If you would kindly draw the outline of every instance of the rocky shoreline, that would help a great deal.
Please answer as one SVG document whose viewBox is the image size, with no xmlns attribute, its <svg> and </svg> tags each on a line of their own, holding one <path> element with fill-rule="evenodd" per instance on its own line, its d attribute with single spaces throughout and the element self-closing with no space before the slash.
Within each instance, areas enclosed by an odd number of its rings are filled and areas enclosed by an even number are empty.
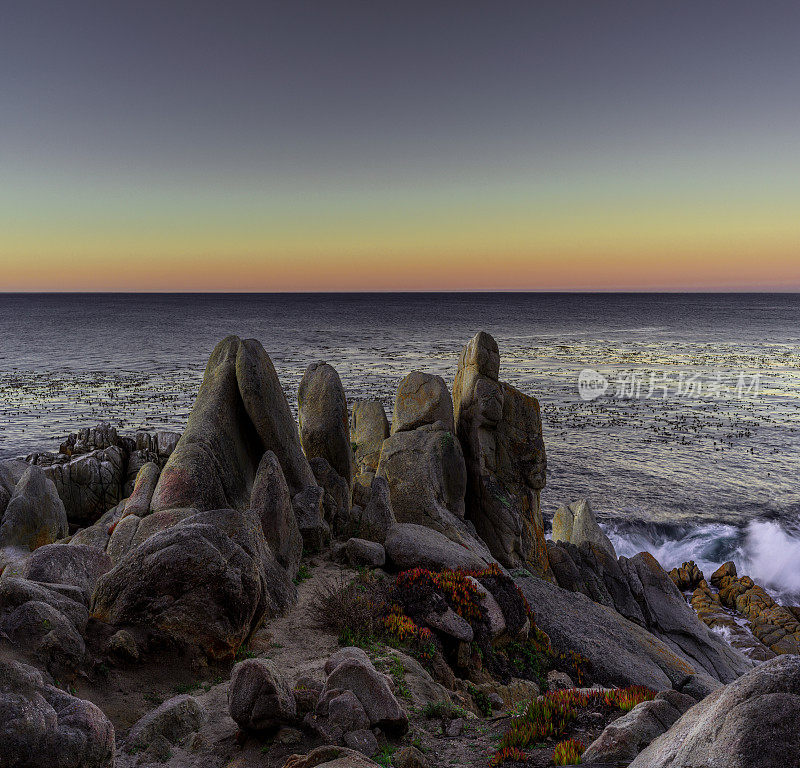
<svg viewBox="0 0 800 768">
<path fill-rule="evenodd" d="M 452 392 L 441 377 L 414 370 L 399 383 L 391 423 L 378 399 L 349 404 L 337 372 L 324 361 L 310 364 L 299 386 L 296 422 L 269 356 L 258 341 L 227 337 L 213 350 L 184 433 L 139 433 L 127 438 L 105 424 L 70 436 L 57 451 L 0 463 L 0 745 L 1 766 L 276 766 L 290 768 L 363 766 L 514 765 L 586 764 L 695 768 L 800 764 L 800 610 L 781 606 L 728 563 L 706 581 L 692 562 L 667 574 L 649 553 L 619 559 L 585 499 L 559 508 L 547 541 L 540 506 L 548 465 L 538 401 L 500 380 L 500 354 L 494 339 L 481 331 L 462 349 Z"/>
</svg>

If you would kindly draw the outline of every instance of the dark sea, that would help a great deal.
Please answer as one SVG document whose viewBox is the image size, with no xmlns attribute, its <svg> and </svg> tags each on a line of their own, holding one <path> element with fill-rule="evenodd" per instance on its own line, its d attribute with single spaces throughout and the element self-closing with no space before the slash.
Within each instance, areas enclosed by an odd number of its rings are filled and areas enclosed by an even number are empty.
<svg viewBox="0 0 800 768">
<path fill-rule="evenodd" d="M 549 518 L 559 504 L 587 497 L 618 549 L 625 556 L 647 549 L 668 569 L 692 557 L 705 570 L 732 558 L 740 569 L 787 600 L 800 600 L 800 294 L 426 294 L 165 295 L 0 295 L 0 458 L 56 449 L 66 434 L 107 420 L 123 431 L 184 427 L 210 351 L 228 333 L 259 339 L 271 356 L 293 408 L 302 371 L 313 361 L 326 360 L 337 368 L 350 401 L 379 396 L 390 414 L 398 380 L 414 369 L 441 374 L 451 385 L 461 348 L 479 329 L 493 334 L 501 350 L 501 378 L 541 401 L 549 470 L 542 506 Z M 578 379 L 595 384 L 579 390 Z"/>
</svg>

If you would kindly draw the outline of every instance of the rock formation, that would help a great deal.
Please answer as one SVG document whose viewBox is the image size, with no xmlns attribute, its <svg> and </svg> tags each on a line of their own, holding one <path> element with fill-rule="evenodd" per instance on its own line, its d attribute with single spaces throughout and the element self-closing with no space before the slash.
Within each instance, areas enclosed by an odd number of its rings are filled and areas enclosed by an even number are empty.
<svg viewBox="0 0 800 768">
<path fill-rule="evenodd" d="M 319 457 L 324 458 L 338 475 L 344 479 L 349 486 L 352 482 L 354 471 L 353 453 L 349 437 L 347 400 L 340 379 L 335 369 L 325 362 L 317 362 L 308 366 L 298 388 L 298 409 L 301 443 L 306 456 L 309 460 Z"/>
<path fill-rule="evenodd" d="M 616 553 L 612 544 L 606 535 L 599 526 L 587 500 L 582 499 L 567 505 L 562 505 L 555 513 L 552 523 L 552 541 L 557 542 L 564 542 L 579 545 L 586 541 L 606 551 L 611 557 L 616 559 Z"/>
<path fill-rule="evenodd" d="M 296 426 L 273 365 L 258 341 L 229 336 L 217 345 L 209 360 L 199 392 L 183 434 L 161 473 L 151 504 L 153 511 L 173 508 L 192 507 L 202 510 L 229 508 L 243 510 L 248 508 L 253 480 L 263 453 L 271 449 L 278 458 L 290 490 L 294 493 L 317 484 L 302 450 Z"/>
<path fill-rule="evenodd" d="M 468 482 L 466 515 L 497 560 L 507 567 L 526 567 L 538 575 L 550 575 L 540 503 L 540 491 L 545 486 L 546 460 L 538 401 L 499 381 L 499 351 L 495 341 L 488 333 L 480 332 L 466 345 L 461 353 L 453 389 L 455 429 L 464 451 Z"/>
<path fill-rule="evenodd" d="M 389 426 L 383 406 L 379 400 L 356 401 L 353 405 L 350 432 L 350 439 L 355 451 L 355 460 L 358 473 L 375 473 L 378 465 L 382 443 L 389 435 Z"/>
</svg>

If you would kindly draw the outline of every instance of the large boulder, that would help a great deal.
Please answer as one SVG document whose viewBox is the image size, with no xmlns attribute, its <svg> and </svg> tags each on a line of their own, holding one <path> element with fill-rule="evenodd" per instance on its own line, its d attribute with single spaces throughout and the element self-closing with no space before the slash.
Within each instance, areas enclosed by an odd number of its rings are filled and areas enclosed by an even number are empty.
<svg viewBox="0 0 800 768">
<path fill-rule="evenodd" d="M 654 741 L 630 764 L 630 768 L 771 768 L 800 765 L 800 656 L 782 655 L 762 664 L 728 685 L 717 690 L 684 714 L 669 730 Z"/>
<path fill-rule="evenodd" d="M 26 665 L 0 659 L 0 764 L 14 768 L 111 768 L 114 764 L 115 743 L 113 726 L 100 709 L 90 702 L 79 699 L 45 682 L 38 670 Z"/>
<path fill-rule="evenodd" d="M 308 366 L 300 383 L 298 391 L 298 409 L 301 443 L 306 456 L 310 460 L 318 456 L 326 459 L 332 468 L 350 485 L 354 474 L 353 453 L 349 437 L 347 400 L 339 376 L 332 366 L 324 362 L 316 362 Z"/>
<path fill-rule="evenodd" d="M 383 441 L 389 436 L 389 426 L 383 406 L 379 400 L 356 401 L 353 405 L 350 432 L 350 439 L 355 451 L 355 461 L 359 471 L 370 471 L 374 473 L 377 468 Z"/>
<path fill-rule="evenodd" d="M 315 485 L 306 488 L 292 498 L 292 505 L 297 523 L 303 542 L 304 549 L 311 553 L 318 552 L 324 549 L 330 544 L 331 536 L 330 527 L 324 518 L 324 502 L 325 490 Z"/>
<path fill-rule="evenodd" d="M 550 638 L 554 646 L 561 652 L 574 651 L 587 659 L 591 678 L 597 683 L 607 686 L 644 685 L 656 690 L 672 688 L 693 693 L 700 690 L 702 696 L 720 686 L 720 682 L 707 673 L 705 669 L 640 626 L 624 618 L 612 608 L 597 603 L 580 593 L 567 591 L 542 579 L 528 576 L 516 578 L 515 581 L 536 613 L 536 623 Z"/>
<path fill-rule="evenodd" d="M 616 560 L 616 553 L 612 544 L 606 535 L 599 526 L 587 500 L 583 499 L 567 505 L 562 505 L 555 514 L 552 523 L 552 540 L 579 545 L 586 541 L 606 551 L 612 557 Z"/>
<path fill-rule="evenodd" d="M 141 624 L 158 629 L 170 636 L 199 647 L 214 658 L 230 658 L 266 617 L 279 613 L 293 601 L 296 593 L 287 573 L 278 563 L 264 538 L 260 519 L 250 511 L 218 510 L 196 513 L 151 536 L 130 552 L 110 571 L 100 578 L 93 597 L 93 615 L 109 624 Z"/>
<path fill-rule="evenodd" d="M 620 558 L 620 564 L 627 577 L 633 594 L 642 609 L 648 630 L 715 678 L 724 683 L 732 681 L 752 668 L 753 663 L 739 651 L 733 648 L 718 634 L 711 631 L 699 619 L 668 575 L 651 554 L 643 552 L 630 559 Z"/>
<path fill-rule="evenodd" d="M 276 454 L 291 492 L 295 493 L 316 482 L 302 451 L 296 425 L 272 363 L 259 342 L 230 336 L 219 343 L 209 359 L 201 386 L 184 432 L 162 471 L 151 502 L 152 510 L 193 507 L 202 510 L 229 508 L 243 510 L 249 507 L 253 481 L 263 453 L 270 449 Z"/>
<path fill-rule="evenodd" d="M 391 506 L 390 491 L 388 483 L 384 477 L 376 477 L 371 484 L 369 497 L 364 509 L 353 507 L 350 525 L 350 532 L 359 537 L 383 544 L 390 528 L 397 522 Z"/>
<path fill-rule="evenodd" d="M 292 722 L 296 716 L 296 705 L 291 686 L 274 663 L 266 659 L 247 659 L 234 667 L 228 692 L 229 712 L 234 721 L 244 730 L 259 731 L 275 728 L 280 725 Z"/>
<path fill-rule="evenodd" d="M 134 750 L 145 750 L 156 738 L 161 737 L 171 744 L 176 744 L 183 738 L 201 728 L 207 719 L 206 711 L 197 699 L 187 694 L 182 694 L 165 701 L 155 709 L 147 713 L 131 727 L 126 740 L 128 748 Z"/>
<path fill-rule="evenodd" d="M 361 703 L 372 727 L 379 727 L 389 733 L 400 735 L 408 729 L 408 717 L 390 689 L 386 676 L 378 672 L 370 662 L 356 657 L 352 657 L 342 660 L 330 672 L 320 697 L 323 700 L 330 691 L 352 691 Z"/>
<path fill-rule="evenodd" d="M 461 447 L 451 431 L 446 430 L 440 422 L 412 430 L 396 432 L 384 442 L 376 478 L 384 478 L 388 484 L 392 509 L 397 521 L 429 526 L 456 538 L 464 529 L 464 498 L 466 487 L 466 472 Z"/>
<path fill-rule="evenodd" d="M 450 432 L 454 431 L 452 398 L 444 381 L 441 376 L 414 371 L 401 380 L 397 390 L 391 427 L 391 433 L 413 430 L 421 426 L 441 422 L 446 430 Z"/>
<path fill-rule="evenodd" d="M 279 562 L 287 571 L 292 579 L 296 575 L 303 549 L 303 541 L 293 509 L 290 492 L 277 457 L 272 451 L 266 451 L 261 459 L 254 482 L 251 497 L 250 508 L 259 518 L 264 536 Z"/>
<path fill-rule="evenodd" d="M 455 427 L 465 456 L 468 484 L 466 513 L 496 559 L 508 567 L 524 567 L 544 577 L 550 576 L 539 495 L 546 481 L 546 459 L 538 401 L 499 381 L 499 351 L 495 341 L 488 333 L 480 332 L 462 349 L 453 388 Z"/>
<path fill-rule="evenodd" d="M 454 541 L 436 530 L 420 525 L 409 523 L 397 523 L 389 529 L 384 545 L 387 556 L 399 571 L 420 567 L 435 571 L 439 571 L 447 569 L 482 570 L 494 561 L 486 551 L 482 554 Z"/>
<path fill-rule="evenodd" d="M 23 572 L 24 577 L 33 581 L 55 584 L 64 584 L 76 587 L 89 599 L 99 578 L 113 566 L 109 556 L 95 548 L 86 546 L 61 544 L 54 543 L 38 548 L 26 561 Z"/>
<path fill-rule="evenodd" d="M 0 522 L 0 548 L 11 547 L 32 551 L 66 536 L 68 532 L 67 518 L 64 506 L 53 484 L 38 466 L 29 466 L 14 487 L 13 494 L 8 502 Z"/>
</svg>

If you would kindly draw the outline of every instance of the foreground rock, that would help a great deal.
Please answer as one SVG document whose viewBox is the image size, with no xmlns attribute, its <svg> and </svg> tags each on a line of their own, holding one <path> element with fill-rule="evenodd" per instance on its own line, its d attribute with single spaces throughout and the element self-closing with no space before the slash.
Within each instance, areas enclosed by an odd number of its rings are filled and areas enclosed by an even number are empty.
<svg viewBox="0 0 800 768">
<path fill-rule="evenodd" d="M 800 765 L 800 656 L 783 655 L 762 664 L 732 683 L 715 691 L 681 717 L 668 731 L 653 742 L 630 764 L 631 768 L 771 768 Z"/>
<path fill-rule="evenodd" d="M 23 573 L 24 577 L 33 581 L 69 585 L 80 589 L 88 603 L 98 579 L 112 567 L 112 561 L 108 556 L 94 548 L 86 546 L 61 544 L 50 544 L 36 550 L 26 561 Z"/>
<path fill-rule="evenodd" d="M 437 531 L 424 526 L 407 523 L 397 523 L 390 528 L 385 541 L 385 552 L 398 571 L 418 567 L 439 571 L 446 569 L 481 570 L 493 561 L 490 555 L 482 556 L 474 551 L 453 541 Z"/>
<path fill-rule="evenodd" d="M 653 700 L 640 703 L 628 712 L 608 725 L 600 736 L 585 750 L 581 761 L 590 765 L 596 763 L 614 765 L 623 764 L 627 765 L 632 760 L 657 737 L 666 731 L 690 708 L 697 703 L 693 698 L 675 691 L 666 691 L 658 694 Z"/>
<path fill-rule="evenodd" d="M 145 750 L 156 738 L 162 737 L 171 744 L 175 744 L 189 734 L 198 730 L 206 721 L 206 713 L 198 701 L 192 696 L 184 694 L 172 698 L 164 702 L 154 710 L 146 714 L 131 728 L 126 740 L 129 749 Z"/>
<path fill-rule="evenodd" d="M 193 507 L 202 510 L 229 508 L 243 510 L 249 507 L 253 481 L 263 453 L 271 449 L 278 459 L 291 492 L 296 493 L 316 483 L 300 445 L 297 427 L 271 361 L 258 341 L 229 336 L 217 345 L 209 360 L 199 392 L 183 435 L 162 471 L 151 502 L 152 510 Z"/>
<path fill-rule="evenodd" d="M 151 536 L 130 552 L 110 571 L 100 578 L 94 595 L 93 614 L 109 624 L 141 624 L 159 629 L 169 636 L 196 646 L 215 658 L 231 657 L 266 616 L 277 615 L 293 601 L 295 592 L 286 572 L 277 562 L 264 538 L 260 520 L 249 511 L 219 510 L 194 514 Z"/>
<path fill-rule="evenodd" d="M 599 526 L 587 500 L 583 499 L 567 505 L 563 505 L 556 511 L 552 523 L 552 541 L 559 541 L 579 545 L 586 541 L 604 550 L 616 560 L 616 553 L 609 539 Z"/>
<path fill-rule="evenodd" d="M 109 768 L 114 765 L 114 729 L 102 711 L 89 702 L 78 699 L 59 689 L 45 683 L 40 673 L 31 666 L 0 660 L 0 764 L 11 766 L 23 766 L 27 768 Z"/>
<path fill-rule="evenodd" d="M 424 425 L 440 422 L 449 433 L 454 431 L 452 398 L 442 377 L 417 371 L 414 371 L 402 379 L 397 390 L 391 428 L 391 434 L 402 431 L 410 431 Z"/>
<path fill-rule="evenodd" d="M 539 575 L 550 577 L 540 503 L 540 493 L 546 478 L 546 459 L 538 401 L 499 381 L 499 352 L 495 340 L 487 333 L 479 332 L 462 350 L 453 388 L 456 432 L 463 448 L 468 478 L 467 515 L 495 558 L 507 567 L 525 567 Z"/>
<path fill-rule="evenodd" d="M 296 706 L 291 687 L 274 664 L 265 659 L 248 659 L 236 665 L 233 671 L 228 696 L 229 709 L 231 717 L 242 729 L 254 731 L 273 729 L 283 724 L 292 722 L 296 716 Z"/>
</svg>

